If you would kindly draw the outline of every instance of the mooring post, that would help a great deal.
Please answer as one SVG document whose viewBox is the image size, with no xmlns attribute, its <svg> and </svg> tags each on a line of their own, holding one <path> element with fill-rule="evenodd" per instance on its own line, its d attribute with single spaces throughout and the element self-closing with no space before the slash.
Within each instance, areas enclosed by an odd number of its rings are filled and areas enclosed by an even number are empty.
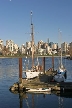
<svg viewBox="0 0 72 108">
<path fill-rule="evenodd" d="M 22 58 L 19 58 L 19 90 L 23 89 L 22 88 Z"/>
<path fill-rule="evenodd" d="M 45 75 L 45 57 L 43 57 L 43 71 Z"/>
<path fill-rule="evenodd" d="M 52 53 L 52 71 L 54 71 L 54 57 Z"/>
<path fill-rule="evenodd" d="M 22 58 L 19 58 L 19 82 L 22 83 Z"/>
</svg>

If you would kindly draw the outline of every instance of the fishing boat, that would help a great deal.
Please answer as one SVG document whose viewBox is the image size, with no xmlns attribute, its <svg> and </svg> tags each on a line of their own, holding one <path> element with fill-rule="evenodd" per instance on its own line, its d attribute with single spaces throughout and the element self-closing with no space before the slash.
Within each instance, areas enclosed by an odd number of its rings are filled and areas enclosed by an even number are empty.
<svg viewBox="0 0 72 108">
<path fill-rule="evenodd" d="M 34 36 L 33 29 L 32 16 L 32 11 L 31 13 L 31 35 L 32 41 L 31 39 L 32 43 L 32 66 L 30 70 L 28 68 L 25 72 L 26 79 L 31 79 L 36 77 L 40 75 L 38 74 L 42 74 L 43 72 L 42 65 L 41 67 L 38 62 L 38 65 L 35 66 L 34 63 Z"/>
<path fill-rule="evenodd" d="M 51 88 L 38 88 L 36 89 L 28 88 L 26 92 L 33 93 L 42 93 L 46 92 L 46 93 L 51 91 Z"/>
<path fill-rule="evenodd" d="M 66 74 L 67 72 L 62 62 L 62 47 L 61 49 L 61 53 L 60 62 L 57 73 L 54 77 L 53 79 L 57 82 L 64 82 L 66 78 Z M 61 33 L 60 30 L 59 32 Z"/>
</svg>

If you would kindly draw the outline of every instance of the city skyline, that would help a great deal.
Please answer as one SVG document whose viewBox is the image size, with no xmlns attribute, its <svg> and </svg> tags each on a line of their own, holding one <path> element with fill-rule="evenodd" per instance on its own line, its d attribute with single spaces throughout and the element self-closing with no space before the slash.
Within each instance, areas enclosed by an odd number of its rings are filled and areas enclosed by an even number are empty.
<svg viewBox="0 0 72 108">
<path fill-rule="evenodd" d="M 14 40 L 9 39 L 11 40 L 5 40 L 5 43 L 3 39 L 0 39 L 1 40 L 3 41 L 3 45 L 6 46 L 6 41 L 13 41 L 13 43 L 19 46 L 20 47 L 23 45 L 27 46 L 26 45 L 27 42 L 31 42 L 32 41 L 27 41 L 24 43 L 22 44 L 21 42 L 21 45 L 18 45 L 15 41 L 14 43 Z M 61 44 L 56 42 L 50 41 L 49 42 L 49 37 L 47 42 L 45 42 L 42 40 L 38 40 L 37 44 L 36 42 L 35 45 L 38 45 L 38 42 L 42 41 L 44 42 L 42 43 L 46 43 L 50 44 L 51 43 L 60 45 Z M 72 42 L 67 43 L 66 41 L 65 43 L 69 45 L 71 43 L 72 43 Z M 64 42 L 60 43 L 63 44 Z"/>
<path fill-rule="evenodd" d="M 31 25 L 31 20 L 30 13 L 32 9 L 33 15 L 33 19 L 34 29 L 35 35 L 34 33 L 35 43 L 36 43 L 40 40 L 44 40 L 42 41 L 47 42 L 48 37 L 49 38 L 51 42 L 58 43 L 59 41 L 58 33 L 58 29 L 59 27 L 62 32 L 62 42 L 67 42 L 67 43 L 71 42 L 72 36 L 72 16 L 71 12 L 72 8 L 72 1 L 70 0 L 45 0 L 35 0 L 37 1 L 31 0 L 0 0 L 0 33 L 0 38 L 5 41 L 8 40 L 13 40 L 14 42 L 20 46 L 20 45 L 25 44 L 25 42 L 32 40 L 29 33 L 31 33 L 31 28 L 30 23 Z"/>
</svg>

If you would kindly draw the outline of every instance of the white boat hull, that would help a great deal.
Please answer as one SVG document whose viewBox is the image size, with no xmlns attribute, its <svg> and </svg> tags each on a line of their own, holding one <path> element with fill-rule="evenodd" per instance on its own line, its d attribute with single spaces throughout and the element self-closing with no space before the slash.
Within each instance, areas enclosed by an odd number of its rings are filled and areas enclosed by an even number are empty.
<svg viewBox="0 0 72 108">
<path fill-rule="evenodd" d="M 33 72 L 29 71 L 27 72 L 26 73 L 26 78 L 29 79 L 34 78 L 38 76 L 40 76 L 38 75 L 44 73 L 42 72 Z"/>
<path fill-rule="evenodd" d="M 32 89 L 31 88 L 27 90 L 27 92 L 36 93 L 42 93 L 46 92 L 46 93 L 51 91 L 51 88 L 43 89 L 42 88 Z"/>
</svg>

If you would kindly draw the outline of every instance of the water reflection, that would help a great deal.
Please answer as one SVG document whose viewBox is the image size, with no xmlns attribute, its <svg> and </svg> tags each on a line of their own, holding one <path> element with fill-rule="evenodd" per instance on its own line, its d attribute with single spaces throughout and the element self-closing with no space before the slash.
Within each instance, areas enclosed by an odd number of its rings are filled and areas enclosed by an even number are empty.
<svg viewBox="0 0 72 108">
<path fill-rule="evenodd" d="M 20 108 L 23 108 L 23 100 L 24 98 L 27 102 L 27 98 L 28 98 L 26 94 L 27 93 L 21 92 L 19 94 L 20 106 Z"/>
<path fill-rule="evenodd" d="M 59 96 L 58 99 L 59 103 L 59 107 L 57 108 L 64 108 L 64 104 L 63 106 L 64 102 L 63 104 L 64 99 L 63 98 Z"/>
<path fill-rule="evenodd" d="M 61 98 L 64 100 L 62 100 L 64 108 L 72 108 L 72 106 L 71 107 L 68 105 L 72 105 L 72 93 L 71 92 L 61 93 L 63 92 L 59 93 L 58 94 L 59 90 L 57 93 L 51 93 L 51 95 L 47 94 L 34 94 L 24 93 L 20 93 L 16 92 L 12 94 L 12 93 L 9 92 L 9 88 L 12 84 L 13 86 L 13 83 L 18 82 L 19 78 L 18 80 L 19 76 L 19 66 L 18 61 L 20 60 L 16 59 L 0 59 L 0 100 L 1 98 L 0 103 L 0 108 L 25 108 L 23 107 L 28 108 L 28 107 L 31 108 L 33 107 L 38 108 L 58 108 L 59 106 L 59 105 Z M 72 81 L 72 61 L 66 59 L 66 62 L 65 59 L 63 59 L 63 63 L 65 60 L 65 66 L 68 71 L 67 72 L 68 78 L 66 79 L 70 81 L 68 82 Z M 46 58 L 45 69 L 49 69 L 52 65 L 52 62 L 51 58 Z M 58 66 L 58 58 L 53 59 L 55 60 L 55 64 L 54 66 L 56 70 Z M 24 60 L 25 60 L 23 57 L 23 66 L 24 64 Z"/>
<path fill-rule="evenodd" d="M 27 99 L 28 97 L 26 93 L 21 91 L 20 93 L 19 91 L 10 91 L 12 93 L 16 95 L 19 95 L 19 103 L 20 103 L 20 107 L 19 108 L 23 108 L 23 100 L 25 100 L 26 102 L 27 103 Z M 27 104 L 28 105 L 28 104 Z"/>
<path fill-rule="evenodd" d="M 39 104 L 38 99 L 41 95 L 41 101 L 43 97 L 45 99 L 47 95 L 51 95 L 51 92 L 47 93 L 48 94 L 44 93 L 28 93 L 20 91 L 21 92 L 15 91 L 9 91 L 12 93 L 16 95 L 19 95 L 19 104 L 20 104 L 19 108 L 24 108 L 25 106 L 24 102 L 25 104 L 26 102 L 26 107 L 29 108 L 34 108 Z"/>
<path fill-rule="evenodd" d="M 15 92 L 11 92 L 16 95 L 16 93 L 19 97 L 19 108 L 25 108 L 23 107 L 28 108 L 39 108 L 41 106 L 42 106 L 43 103 L 47 103 L 46 104 L 45 108 L 46 108 L 47 104 L 51 106 L 54 106 L 52 104 L 54 104 L 55 107 L 53 108 L 68 108 L 66 107 L 65 106 L 65 102 L 66 98 L 72 98 L 72 92 L 65 92 L 57 91 L 53 91 L 49 94 L 48 92 L 48 94 L 42 93 L 43 94 L 37 93 L 29 93 L 23 92 L 13 91 Z M 52 101 L 54 103 L 51 104 L 50 102 Z M 42 108 L 45 106 L 41 107 Z M 56 95 L 56 97 L 54 96 Z M 54 98 L 55 97 L 55 100 Z M 39 105 L 40 103 L 40 106 Z"/>
<path fill-rule="evenodd" d="M 72 92 L 70 91 L 52 91 L 52 94 L 55 94 L 58 98 L 58 105 L 59 103 L 58 108 L 64 108 L 69 107 L 68 103 L 66 103 L 65 104 L 65 100 L 67 102 L 67 98 L 69 101 L 71 97 L 72 99 Z M 66 104 L 66 106 L 64 105 Z"/>
<path fill-rule="evenodd" d="M 72 98 L 72 91 L 64 91 L 66 92 L 58 91 L 54 91 L 51 93 L 53 93 L 58 96 L 66 98 Z"/>
</svg>

